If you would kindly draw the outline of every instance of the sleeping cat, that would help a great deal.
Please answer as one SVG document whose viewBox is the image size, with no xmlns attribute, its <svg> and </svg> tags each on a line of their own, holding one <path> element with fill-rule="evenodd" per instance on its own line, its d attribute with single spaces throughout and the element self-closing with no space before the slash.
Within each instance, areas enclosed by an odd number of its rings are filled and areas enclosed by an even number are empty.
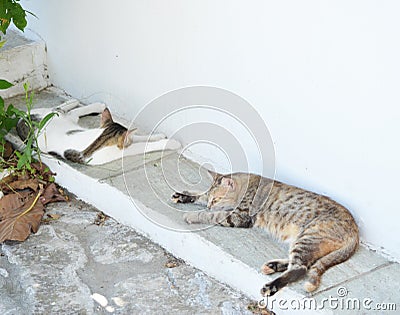
<svg viewBox="0 0 400 315">
<path fill-rule="evenodd" d="M 34 120 L 39 121 L 49 113 L 54 112 L 58 114 L 51 119 L 38 137 L 38 144 L 41 152 L 51 154 L 76 163 L 88 163 L 94 165 L 102 164 L 128 156 L 163 150 L 175 150 L 180 147 L 180 143 L 171 139 L 165 139 L 164 134 L 155 134 L 148 136 L 139 136 L 133 134 L 135 129 L 129 130 L 118 123 L 114 122 L 110 112 L 104 104 L 96 103 L 85 106 L 79 106 L 79 102 L 75 101 L 69 101 L 53 109 L 45 108 L 34 109 L 30 112 Z M 90 114 L 101 114 L 101 120 L 100 127 L 90 129 L 84 128 L 78 125 L 79 118 Z M 17 130 L 18 134 L 22 140 L 26 139 L 29 130 L 21 120 L 17 126 Z"/>
<path fill-rule="evenodd" d="M 265 263 L 260 270 L 265 274 L 271 274 L 277 272 L 283 272 L 279 277 L 264 285 L 260 293 L 265 296 L 271 296 L 288 284 L 303 278 L 308 271 L 308 280 L 305 284 L 305 291 L 312 292 L 318 288 L 323 273 L 329 268 L 346 260 L 351 257 L 358 247 L 359 239 L 358 227 L 353 217 L 346 208 L 327 197 L 254 174 L 238 173 L 223 175 L 211 172 L 214 182 L 206 193 L 200 194 L 186 192 L 173 194 L 172 200 L 177 203 L 195 203 L 207 206 L 209 211 L 191 212 L 185 214 L 184 219 L 188 224 L 199 223 L 216 224 L 229 227 L 260 227 L 265 229 L 278 239 L 290 242 L 289 258 L 272 260 Z"/>
</svg>

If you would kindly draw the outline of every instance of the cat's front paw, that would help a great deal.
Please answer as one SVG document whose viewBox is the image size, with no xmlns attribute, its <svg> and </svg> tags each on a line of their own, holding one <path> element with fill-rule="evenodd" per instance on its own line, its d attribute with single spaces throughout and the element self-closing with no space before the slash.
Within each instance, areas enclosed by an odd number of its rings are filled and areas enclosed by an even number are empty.
<svg viewBox="0 0 400 315">
<path fill-rule="evenodd" d="M 184 219 L 187 224 L 193 224 L 200 223 L 199 218 L 199 213 L 197 212 L 187 212 L 189 213 L 185 213 L 183 216 Z"/>
<path fill-rule="evenodd" d="M 167 138 L 165 134 L 161 133 L 157 133 L 159 134 L 152 134 L 151 137 L 151 141 L 157 141 L 162 140 Z"/>
<path fill-rule="evenodd" d="M 172 195 L 171 200 L 175 203 L 192 203 L 196 200 L 194 196 L 191 196 L 184 192 L 182 193 L 176 192 Z"/>
<path fill-rule="evenodd" d="M 181 148 L 181 143 L 173 139 L 168 139 L 166 144 L 164 148 L 164 150 L 177 150 Z"/>
</svg>

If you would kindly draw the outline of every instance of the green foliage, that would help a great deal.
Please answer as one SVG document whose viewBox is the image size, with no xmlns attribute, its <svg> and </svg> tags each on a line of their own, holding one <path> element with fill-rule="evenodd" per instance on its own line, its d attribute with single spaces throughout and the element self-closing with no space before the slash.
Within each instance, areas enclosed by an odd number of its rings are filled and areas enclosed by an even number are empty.
<svg viewBox="0 0 400 315">
<path fill-rule="evenodd" d="M 2 97 L 0 95 L 0 170 L 4 167 L 13 167 L 13 165 L 5 161 L 3 157 L 5 141 L 4 137 L 12 128 L 16 127 L 19 120 L 23 120 L 29 129 L 29 134 L 25 143 L 25 149 L 21 152 L 16 152 L 18 160 L 16 167 L 18 170 L 34 172 L 31 165 L 35 151 L 40 163 L 40 151 L 37 145 L 37 137 L 46 124 L 54 114 L 48 115 L 40 122 L 33 122 L 30 113 L 32 108 L 34 93 L 28 94 L 29 86 L 24 84 L 27 112 L 22 111 L 10 105 L 6 108 Z M 0 49 L 5 44 L 5 40 L 1 36 L 5 35 L 10 24 L 13 23 L 19 30 L 23 31 L 27 25 L 27 13 L 35 16 L 34 14 L 22 8 L 19 0 L 0 0 Z M 5 80 L 0 80 L 0 89 L 7 89 L 13 85 Z M 34 146 L 37 149 L 34 151 Z"/>
<path fill-rule="evenodd" d="M 33 106 L 34 92 L 29 93 L 29 84 L 24 83 L 26 111 L 22 111 L 10 104 L 5 111 L 4 101 L 0 96 L 0 152 L 4 152 L 4 144 L 5 142 L 4 137 L 11 129 L 17 125 L 18 121 L 22 120 L 28 128 L 29 132 L 25 140 L 25 148 L 20 152 L 16 151 L 17 160 L 16 169 L 24 172 L 28 171 L 33 174 L 36 171 L 30 166 L 36 157 L 41 164 L 40 150 L 38 144 L 38 137 L 43 130 L 43 129 L 49 121 L 57 113 L 51 113 L 47 115 L 40 121 L 36 121 L 32 119 L 31 112 Z M 15 167 L 2 159 L 2 162 L 8 167 Z M 7 86 L 7 84 L 3 82 L 3 86 Z"/>
<path fill-rule="evenodd" d="M 11 22 L 19 29 L 23 31 L 27 24 L 26 16 L 29 12 L 23 9 L 19 2 L 21 0 L 0 0 L 0 31 L 5 34 Z"/>
<path fill-rule="evenodd" d="M 4 151 L 4 147 L 5 143 L 4 137 L 12 128 L 16 126 L 17 123 L 19 118 L 17 116 L 14 110 L 15 108 L 11 105 L 6 108 L 5 110 L 5 106 L 3 98 L 0 95 L 0 154 L 2 155 Z M 6 89 L 13 85 L 12 84 L 5 80 L 0 80 L 0 89 Z"/>
<path fill-rule="evenodd" d="M 36 153 L 38 161 L 41 163 L 40 151 L 38 143 L 38 137 L 47 123 L 56 113 L 50 113 L 43 118 L 43 119 L 39 121 L 35 121 L 32 119 L 31 112 L 33 106 L 34 92 L 29 93 L 29 84 L 25 83 L 24 85 L 25 95 L 25 101 L 27 110 L 26 112 L 17 110 L 18 111 L 17 115 L 19 119 L 23 120 L 27 126 L 29 131 L 27 137 L 25 141 L 25 146 L 24 150 L 20 153 L 16 152 L 18 158 L 17 169 L 20 170 L 27 170 L 32 171 L 31 164 L 33 159 L 33 155 Z"/>
<path fill-rule="evenodd" d="M 7 89 L 11 87 L 12 85 L 13 87 L 13 84 L 5 80 L 1 80 L 0 78 L 0 89 Z"/>
</svg>

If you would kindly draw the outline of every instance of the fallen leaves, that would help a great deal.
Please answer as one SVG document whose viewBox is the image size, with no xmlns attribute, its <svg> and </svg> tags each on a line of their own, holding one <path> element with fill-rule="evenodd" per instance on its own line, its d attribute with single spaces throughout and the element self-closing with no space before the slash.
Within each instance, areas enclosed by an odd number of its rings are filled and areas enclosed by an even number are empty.
<svg viewBox="0 0 400 315">
<path fill-rule="evenodd" d="M 14 151 L 12 146 L 10 142 L 6 141 L 4 144 L 4 150 L 2 154 L 2 156 L 5 160 L 9 159 L 12 155 Z"/>
<path fill-rule="evenodd" d="M 38 191 L 36 196 L 30 196 L 26 203 L 20 207 L 14 210 L 7 208 L 7 205 L 5 205 L 6 211 L 4 211 L 2 220 L 0 223 L 0 243 L 6 240 L 10 240 L 23 241 L 29 236 L 31 232 L 36 233 L 40 225 L 41 219 L 44 213 L 43 204 L 38 202 L 39 198 L 43 191 L 43 189 Z M 1 206 L 4 208 L 4 205 Z"/>
<path fill-rule="evenodd" d="M 38 231 L 44 212 L 44 206 L 51 202 L 66 201 L 65 197 L 59 192 L 55 184 L 50 182 L 54 174 L 43 164 L 35 163 L 31 166 L 36 170 L 35 177 L 13 173 L 0 181 L 0 187 L 5 195 L 0 200 L 0 243 L 7 240 L 24 241 L 30 234 Z"/>
<path fill-rule="evenodd" d="M 96 225 L 101 226 L 102 226 L 106 223 L 105 222 L 109 217 L 102 212 L 99 212 L 96 217 L 93 223 Z"/>
<path fill-rule="evenodd" d="M 54 221 L 60 220 L 61 216 L 60 214 L 51 213 L 47 213 L 43 218 L 42 216 L 41 224 L 47 225 Z"/>
<path fill-rule="evenodd" d="M 268 310 L 265 306 L 261 306 L 259 301 L 253 301 L 249 303 L 247 307 L 249 311 L 256 315 L 275 315 L 274 311 Z"/>
<path fill-rule="evenodd" d="M 34 191 L 37 191 L 39 184 L 39 183 L 37 179 L 24 179 L 20 180 L 17 180 L 12 182 L 3 188 L 3 192 L 5 191 L 9 191 L 22 190 L 28 188 Z"/>
<path fill-rule="evenodd" d="M 185 263 L 184 262 L 182 259 L 177 258 L 170 253 L 166 252 L 163 254 L 166 256 L 167 260 L 165 264 L 163 265 L 167 268 L 174 268 L 179 266 Z"/>
</svg>

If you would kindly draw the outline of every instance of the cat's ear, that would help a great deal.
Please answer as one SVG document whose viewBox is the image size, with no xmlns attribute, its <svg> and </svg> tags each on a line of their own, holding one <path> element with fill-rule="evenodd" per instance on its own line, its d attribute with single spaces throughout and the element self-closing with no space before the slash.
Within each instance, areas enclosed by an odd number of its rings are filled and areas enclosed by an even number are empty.
<svg viewBox="0 0 400 315">
<path fill-rule="evenodd" d="M 221 186 L 229 188 L 234 190 L 236 188 L 236 184 L 233 178 L 229 177 L 223 177 L 221 181 Z"/>
<path fill-rule="evenodd" d="M 105 108 L 102 113 L 101 116 L 101 127 L 103 127 L 107 125 L 108 124 L 113 122 L 112 116 L 108 108 Z"/>
<path fill-rule="evenodd" d="M 214 181 L 217 179 L 220 174 L 217 173 L 213 171 L 209 170 L 207 170 L 209 175 L 211 176 Z"/>
<path fill-rule="evenodd" d="M 131 143 L 132 145 L 132 140 L 131 136 L 132 136 L 135 131 L 136 133 L 137 128 L 133 128 L 135 129 L 128 130 L 123 133 L 124 145 L 122 146 L 126 147 L 130 145 Z"/>
</svg>

